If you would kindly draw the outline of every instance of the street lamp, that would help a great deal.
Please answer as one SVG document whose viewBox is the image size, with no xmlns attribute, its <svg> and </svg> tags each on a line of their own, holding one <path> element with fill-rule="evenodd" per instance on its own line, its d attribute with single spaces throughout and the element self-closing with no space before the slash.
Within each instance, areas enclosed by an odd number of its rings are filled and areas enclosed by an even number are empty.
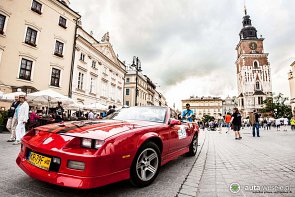
<svg viewBox="0 0 295 197">
<path fill-rule="evenodd" d="M 131 66 L 135 68 L 136 72 L 136 81 L 135 96 L 135 106 L 137 106 L 137 102 L 138 90 L 138 72 L 139 72 L 143 71 L 141 69 L 141 63 L 139 59 L 137 59 L 139 58 L 134 56 L 133 58 L 133 62 Z"/>
</svg>

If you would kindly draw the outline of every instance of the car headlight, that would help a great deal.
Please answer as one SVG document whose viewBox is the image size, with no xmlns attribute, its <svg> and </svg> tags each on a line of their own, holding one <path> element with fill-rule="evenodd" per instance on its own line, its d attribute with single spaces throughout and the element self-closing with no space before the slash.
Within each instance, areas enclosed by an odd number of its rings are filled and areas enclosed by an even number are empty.
<svg viewBox="0 0 295 197">
<path fill-rule="evenodd" d="M 81 144 L 82 147 L 87 148 L 92 148 L 92 140 L 93 139 L 83 138 Z"/>
<path fill-rule="evenodd" d="M 95 140 L 95 146 L 93 146 L 97 149 L 99 149 L 104 143 L 104 141 L 102 140 Z"/>
<path fill-rule="evenodd" d="M 102 140 L 98 140 L 86 138 L 82 138 L 81 145 L 81 147 L 88 148 L 99 149 L 104 143 L 104 141 Z"/>
</svg>

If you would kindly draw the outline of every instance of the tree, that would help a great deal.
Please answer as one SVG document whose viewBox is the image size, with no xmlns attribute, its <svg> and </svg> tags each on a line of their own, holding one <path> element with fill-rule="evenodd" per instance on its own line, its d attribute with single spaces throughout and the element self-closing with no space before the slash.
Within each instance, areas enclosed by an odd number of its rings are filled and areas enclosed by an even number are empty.
<svg viewBox="0 0 295 197">
<path fill-rule="evenodd" d="M 274 96 L 273 98 L 267 98 L 267 99 L 263 101 L 264 105 L 264 108 L 261 109 L 261 112 L 267 114 L 271 115 L 275 118 L 279 118 L 284 117 L 291 118 L 292 116 L 292 108 L 284 103 L 289 99 L 287 97 L 283 97 L 283 94 L 279 92 L 278 96 Z"/>
</svg>

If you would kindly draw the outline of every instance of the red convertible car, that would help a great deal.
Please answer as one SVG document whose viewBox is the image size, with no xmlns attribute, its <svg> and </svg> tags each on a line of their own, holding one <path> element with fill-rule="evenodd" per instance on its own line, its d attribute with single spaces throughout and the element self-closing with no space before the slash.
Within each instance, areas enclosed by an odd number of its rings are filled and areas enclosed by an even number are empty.
<svg viewBox="0 0 295 197">
<path fill-rule="evenodd" d="M 150 185 L 158 175 L 160 167 L 169 161 L 174 159 L 186 153 L 187 155 L 194 156 L 197 151 L 199 130 L 197 125 L 193 123 L 182 123 L 176 119 L 176 113 L 168 107 L 131 107 L 122 109 L 113 113 L 106 119 L 94 121 L 78 121 L 47 125 L 30 130 L 22 139 L 21 150 L 16 160 L 18 166 L 31 177 L 50 183 L 62 186 L 85 189 L 97 187 L 123 180 L 130 179 L 133 184 L 140 187 Z"/>
</svg>

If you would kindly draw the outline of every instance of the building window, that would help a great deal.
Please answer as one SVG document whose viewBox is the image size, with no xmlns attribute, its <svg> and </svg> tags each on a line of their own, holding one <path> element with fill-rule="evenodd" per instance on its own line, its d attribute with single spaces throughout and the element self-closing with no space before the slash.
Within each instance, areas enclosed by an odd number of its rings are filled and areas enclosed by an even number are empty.
<svg viewBox="0 0 295 197">
<path fill-rule="evenodd" d="M 125 101 L 125 105 L 129 106 L 129 101 Z"/>
<path fill-rule="evenodd" d="M 30 45 L 32 46 L 36 46 L 37 31 L 29 27 L 28 26 L 25 39 L 25 43 Z"/>
<path fill-rule="evenodd" d="M 83 89 L 83 82 L 84 74 L 80 72 L 79 71 L 78 78 L 78 89 L 81 90 Z"/>
<path fill-rule="evenodd" d="M 80 58 L 81 61 L 85 62 L 85 54 L 81 53 Z"/>
<path fill-rule="evenodd" d="M 92 68 L 96 68 L 96 61 L 93 60 L 92 63 Z"/>
<path fill-rule="evenodd" d="M 130 82 L 130 78 L 126 78 L 126 83 L 129 83 Z"/>
<path fill-rule="evenodd" d="M 52 67 L 51 82 L 51 86 L 59 87 L 60 77 L 60 75 L 61 71 L 59 69 L 53 68 Z"/>
<path fill-rule="evenodd" d="M 64 27 L 62 28 L 67 28 L 66 25 L 67 20 L 63 17 L 61 16 L 60 15 L 59 22 L 59 26 Z"/>
<path fill-rule="evenodd" d="M 104 97 L 108 97 L 107 87 L 107 83 L 103 81 L 101 85 L 102 89 L 102 96 Z"/>
<path fill-rule="evenodd" d="M 4 27 L 6 18 L 7 17 L 1 14 L 0 15 L 0 34 L 4 34 Z"/>
<path fill-rule="evenodd" d="M 107 74 L 107 67 L 102 68 L 104 69 L 103 72 L 105 74 Z"/>
<path fill-rule="evenodd" d="M 91 77 L 90 80 L 90 93 L 95 93 L 95 78 Z"/>
<path fill-rule="evenodd" d="M 258 62 L 256 61 L 254 61 L 254 69 L 258 69 Z"/>
<path fill-rule="evenodd" d="M 33 0 L 31 10 L 39 14 L 42 14 L 41 10 L 42 8 L 42 4 L 34 0 Z"/>
<path fill-rule="evenodd" d="M 260 90 L 260 84 L 257 80 L 256 85 L 256 90 Z"/>
<path fill-rule="evenodd" d="M 31 80 L 32 66 L 33 62 L 29 60 L 22 58 L 21 63 L 19 77 L 19 79 L 22 79 L 30 81 Z"/>
<path fill-rule="evenodd" d="M 126 90 L 126 95 L 130 95 L 130 89 L 128 87 Z"/>
<path fill-rule="evenodd" d="M 54 55 L 61 57 L 63 57 L 63 51 L 64 43 L 60 42 L 61 41 L 56 41 Z"/>
<path fill-rule="evenodd" d="M 241 106 L 244 107 L 244 99 L 241 99 Z"/>
<path fill-rule="evenodd" d="M 258 97 L 258 104 L 261 105 L 263 104 L 263 97 Z"/>
</svg>

